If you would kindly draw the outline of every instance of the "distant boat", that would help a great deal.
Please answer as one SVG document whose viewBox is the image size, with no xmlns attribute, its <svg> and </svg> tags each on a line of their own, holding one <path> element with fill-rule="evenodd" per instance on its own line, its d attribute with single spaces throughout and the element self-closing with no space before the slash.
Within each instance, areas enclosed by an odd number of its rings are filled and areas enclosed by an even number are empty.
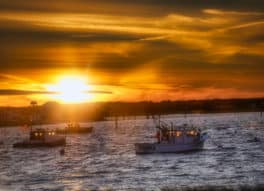
<svg viewBox="0 0 264 191">
<path fill-rule="evenodd" d="M 66 143 L 66 137 L 64 136 L 56 135 L 56 132 L 51 130 L 49 130 L 42 128 L 37 128 L 35 129 L 31 123 L 30 127 L 29 138 L 26 139 L 20 142 L 18 142 L 14 144 L 13 145 L 14 148 L 24 148 L 43 147 L 51 147 L 64 146 Z M 32 111 L 36 108 L 34 107 L 38 104 L 36 102 L 32 101 L 31 103 L 32 107 Z M 33 115 L 32 118 L 31 122 L 33 123 L 34 119 L 33 121 Z"/>
<path fill-rule="evenodd" d="M 135 146 L 136 154 L 160 153 L 177 153 L 182 152 L 195 151 L 203 149 L 203 147 L 204 143 L 207 138 L 207 133 L 202 133 L 201 130 L 195 127 L 185 124 L 181 126 L 174 126 L 173 124 L 170 126 L 163 122 L 162 123 L 155 127 L 158 129 L 156 139 L 157 137 L 157 142 L 153 143 L 136 143 Z"/>
<path fill-rule="evenodd" d="M 80 123 L 68 123 L 66 127 L 63 129 L 56 129 L 56 133 L 59 134 L 82 134 L 91 133 L 93 129 L 93 127 L 92 126 L 88 127 L 82 127 L 78 124 Z"/>
<path fill-rule="evenodd" d="M 66 143 L 66 139 L 64 136 L 56 135 L 55 131 L 49 130 L 47 130 L 43 128 L 37 128 L 39 129 L 31 130 L 30 133 L 29 139 L 23 140 L 25 141 L 19 142 L 14 144 L 13 147 L 18 148 L 25 148 L 42 147 L 51 147 L 64 146 Z"/>
</svg>

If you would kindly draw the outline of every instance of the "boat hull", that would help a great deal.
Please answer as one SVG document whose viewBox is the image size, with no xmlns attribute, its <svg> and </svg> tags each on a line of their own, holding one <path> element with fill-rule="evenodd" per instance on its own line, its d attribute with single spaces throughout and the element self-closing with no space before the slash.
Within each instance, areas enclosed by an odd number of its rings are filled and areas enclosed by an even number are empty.
<svg viewBox="0 0 264 191">
<path fill-rule="evenodd" d="M 66 143 L 66 139 L 64 138 L 60 138 L 60 139 L 49 141 L 30 141 L 30 140 L 16 143 L 12 146 L 15 148 L 26 148 L 43 147 L 53 147 L 64 146 Z"/>
<path fill-rule="evenodd" d="M 182 144 L 176 145 L 178 144 L 155 143 L 136 143 L 135 146 L 136 154 L 142 154 L 161 153 L 178 153 L 195 151 L 204 149 L 203 148 L 204 143 L 202 140 L 201 142 L 190 144 Z"/>
<path fill-rule="evenodd" d="M 93 129 L 93 127 L 84 127 L 80 128 L 71 128 L 61 129 L 57 129 L 56 132 L 58 134 L 84 134 L 91 133 Z"/>
</svg>

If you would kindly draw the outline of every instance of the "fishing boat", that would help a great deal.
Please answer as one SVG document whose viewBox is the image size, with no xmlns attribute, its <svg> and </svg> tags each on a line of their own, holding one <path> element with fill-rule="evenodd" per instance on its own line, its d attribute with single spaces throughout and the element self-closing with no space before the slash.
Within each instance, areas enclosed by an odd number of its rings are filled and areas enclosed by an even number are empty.
<svg viewBox="0 0 264 191">
<path fill-rule="evenodd" d="M 30 131 L 29 132 L 29 137 L 26 139 L 20 142 L 18 142 L 14 144 L 13 145 L 14 148 L 24 148 L 43 147 L 51 147 L 64 146 L 66 143 L 66 138 L 65 136 L 57 135 L 55 131 L 42 128 L 34 128 L 33 121 L 34 123 L 34 113 L 37 103 L 33 101 L 32 103 L 31 101 L 32 109 L 32 116 L 31 123 L 29 127 Z"/>
<path fill-rule="evenodd" d="M 24 148 L 43 147 L 51 147 L 64 146 L 66 143 L 66 139 L 64 136 L 56 135 L 55 131 L 51 130 L 47 130 L 43 128 L 38 128 L 34 130 L 31 130 L 30 132 L 29 139 L 27 139 L 21 142 L 16 143 L 12 146 L 15 148 Z"/>
<path fill-rule="evenodd" d="M 202 133 L 200 129 L 196 127 L 185 124 L 178 126 L 172 125 L 174 124 L 169 125 L 164 122 L 159 122 L 159 125 L 156 126 L 157 130 L 157 132 L 156 136 L 157 142 L 153 143 L 137 143 L 135 144 L 135 148 L 136 154 L 160 153 L 177 153 L 184 152 L 195 151 L 203 149 L 203 147 L 204 143 L 207 138 L 207 133 Z"/>
<path fill-rule="evenodd" d="M 56 129 L 56 133 L 59 134 L 82 134 L 91 133 L 93 129 L 93 127 L 92 126 L 88 127 L 81 127 L 79 123 L 68 123 L 66 127 L 62 129 Z"/>
</svg>

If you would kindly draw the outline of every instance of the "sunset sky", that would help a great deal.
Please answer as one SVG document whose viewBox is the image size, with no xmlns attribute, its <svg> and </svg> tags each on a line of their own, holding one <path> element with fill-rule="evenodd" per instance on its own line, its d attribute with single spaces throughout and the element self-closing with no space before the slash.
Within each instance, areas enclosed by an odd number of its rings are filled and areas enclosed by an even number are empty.
<svg viewBox="0 0 264 191">
<path fill-rule="evenodd" d="M 41 1 L 31 0 L 0 0 L 0 106 L 17 106 L 28 105 L 30 100 L 35 100 L 42 104 L 48 101 L 57 101 L 63 103 L 70 103 L 104 101 L 148 101 L 231 98 L 264 97 L 264 0 L 102 0 L 98 1 L 86 0 L 62 0 L 58 1 L 50 0 Z"/>
</svg>

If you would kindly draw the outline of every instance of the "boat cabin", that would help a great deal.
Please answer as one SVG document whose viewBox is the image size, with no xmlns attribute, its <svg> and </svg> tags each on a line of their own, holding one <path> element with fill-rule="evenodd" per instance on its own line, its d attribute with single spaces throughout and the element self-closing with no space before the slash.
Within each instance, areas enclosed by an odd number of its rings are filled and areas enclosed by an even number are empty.
<svg viewBox="0 0 264 191">
<path fill-rule="evenodd" d="M 181 126 L 174 126 L 172 125 L 171 127 L 165 126 L 158 128 L 157 135 L 157 139 L 158 143 L 169 143 L 178 144 L 176 143 L 183 144 L 192 143 L 196 142 L 200 140 L 201 130 L 199 129 L 193 128 L 195 127 L 185 125 Z"/>
<path fill-rule="evenodd" d="M 72 128 L 80 128 L 80 127 L 79 123 L 68 123 L 67 126 L 67 128 L 71 129 Z"/>
<path fill-rule="evenodd" d="M 39 128 L 40 129 L 32 130 L 30 133 L 30 140 L 41 140 L 45 141 L 44 140 L 49 138 L 50 137 L 56 136 L 55 135 L 55 131 L 49 130 L 47 130 Z"/>
</svg>

